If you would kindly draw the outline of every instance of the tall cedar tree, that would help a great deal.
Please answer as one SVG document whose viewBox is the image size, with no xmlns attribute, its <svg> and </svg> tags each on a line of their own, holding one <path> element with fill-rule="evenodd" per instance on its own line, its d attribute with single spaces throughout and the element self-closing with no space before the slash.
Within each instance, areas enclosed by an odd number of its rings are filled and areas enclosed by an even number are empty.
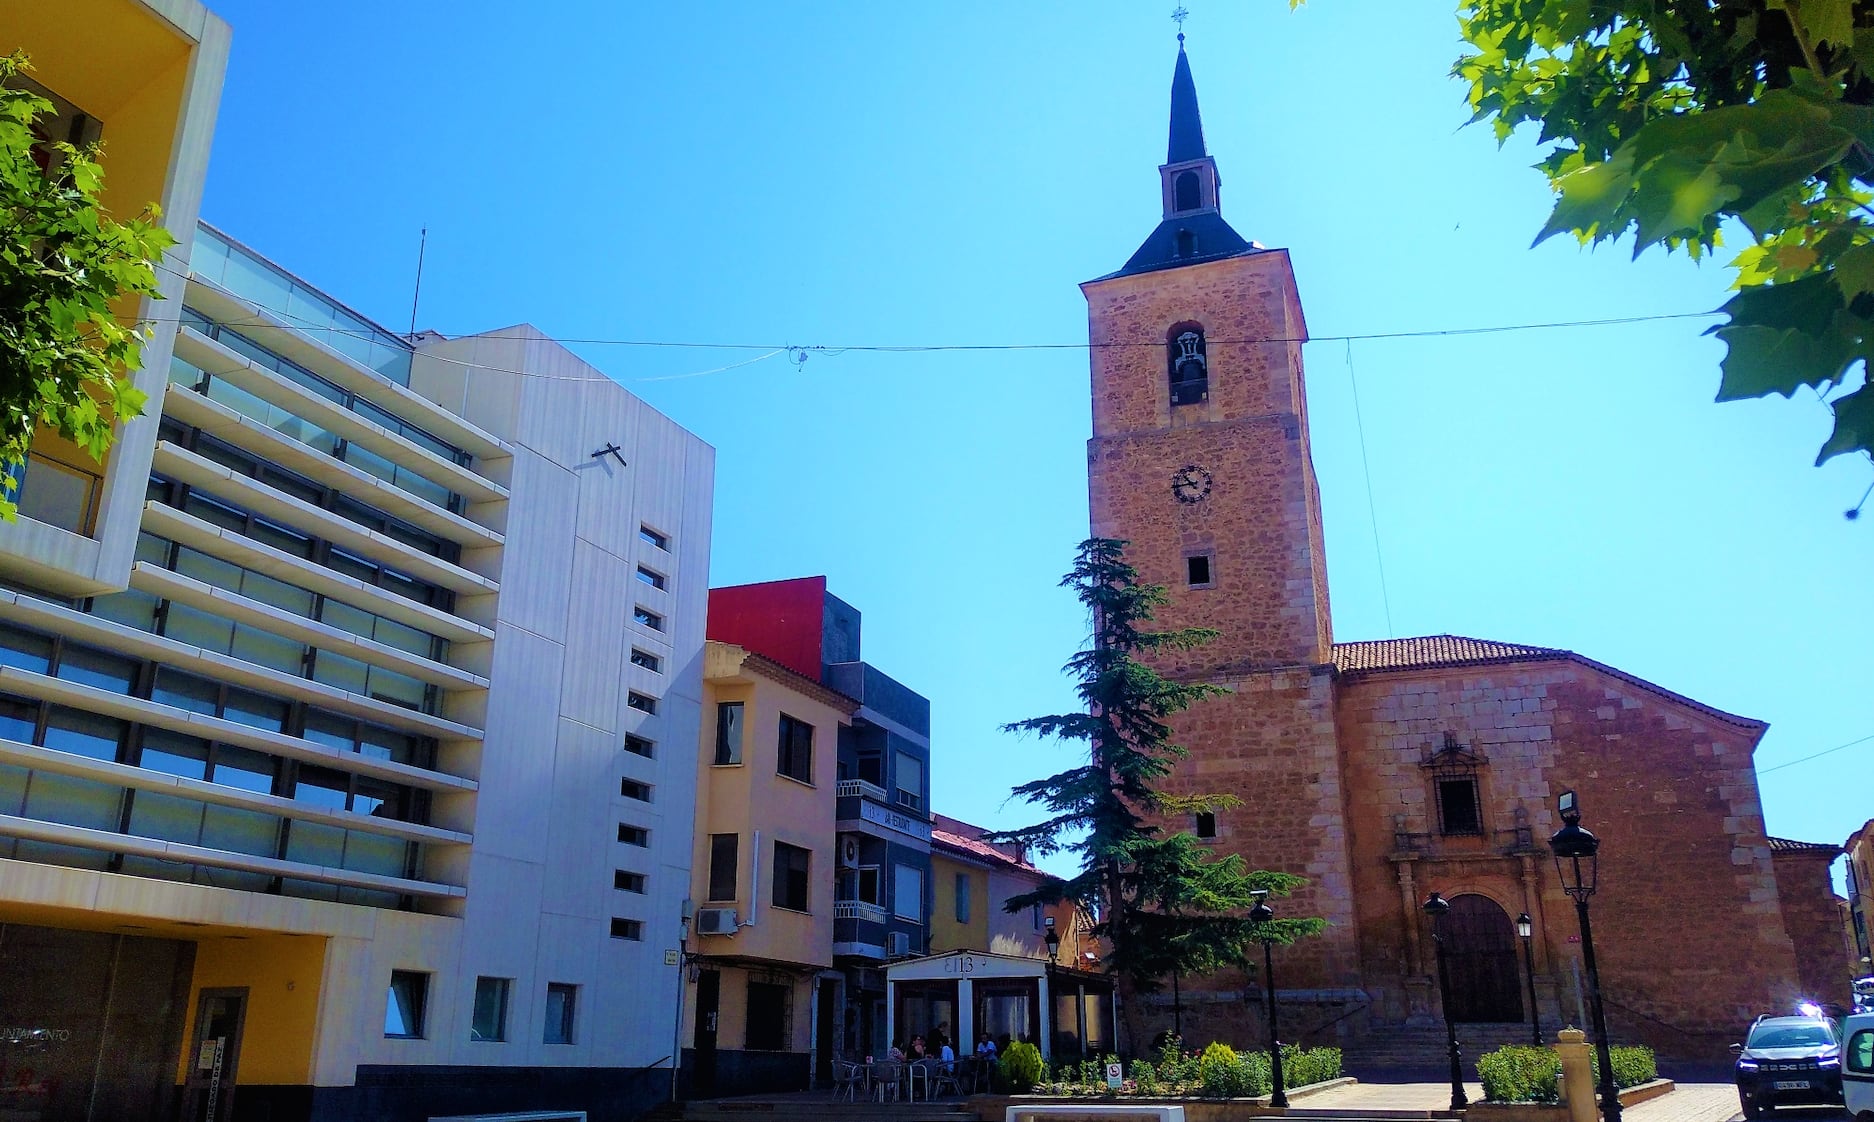
<svg viewBox="0 0 1874 1122">
<path fill-rule="evenodd" d="M 1217 637 L 1212 629 L 1148 630 L 1154 611 L 1167 601 L 1163 587 L 1141 584 L 1137 572 L 1124 558 L 1125 541 L 1092 537 L 1080 545 L 1073 569 L 1060 584 L 1074 589 L 1092 619 L 1091 642 L 1065 665 L 1087 712 L 1038 717 L 1009 724 L 1007 730 L 1086 744 L 1087 763 L 1017 787 L 1013 795 L 1044 807 L 1050 816 L 1037 824 L 992 835 L 996 840 L 1019 843 L 1042 855 L 1066 851 L 1081 857 L 1077 876 L 1046 881 L 1035 891 L 1006 901 L 1009 912 L 1068 899 L 1097 917 L 1093 934 L 1108 946 L 1107 966 L 1141 990 L 1154 990 L 1167 975 L 1199 975 L 1244 963 L 1249 941 L 1269 937 L 1284 944 L 1324 928 L 1324 920 L 1309 918 L 1279 919 L 1260 929 L 1246 918 L 1256 889 L 1286 896 L 1304 881 L 1289 874 L 1249 869 L 1238 854 L 1212 858 L 1190 832 L 1164 833 L 1152 818 L 1234 805 L 1228 796 L 1174 796 L 1158 788 L 1185 750 L 1172 742 L 1168 718 L 1202 700 L 1228 691 L 1216 685 L 1169 680 L 1143 661 L 1155 654 L 1195 648 Z"/>
<path fill-rule="evenodd" d="M 28 67 L 25 55 L 0 55 L 0 471 L 12 472 L 24 463 L 35 432 L 50 428 L 101 460 L 114 439 L 116 420 L 140 414 L 146 395 L 131 382 L 149 329 L 117 318 L 136 296 L 157 294 L 156 264 L 175 241 L 157 222 L 156 207 L 119 222 L 98 205 L 103 177 L 99 150 L 42 138 L 53 104 L 21 87 L 17 77 Z M 0 518 L 14 518 L 15 476 L 0 484 Z"/>
</svg>

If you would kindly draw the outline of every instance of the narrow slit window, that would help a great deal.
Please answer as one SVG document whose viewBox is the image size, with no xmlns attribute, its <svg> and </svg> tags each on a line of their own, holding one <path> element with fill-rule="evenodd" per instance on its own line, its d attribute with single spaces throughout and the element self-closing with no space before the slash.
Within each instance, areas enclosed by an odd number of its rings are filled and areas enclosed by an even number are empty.
<svg viewBox="0 0 1874 1122">
<path fill-rule="evenodd" d="M 615 869 L 614 880 L 614 890 L 643 894 L 647 891 L 647 880 L 644 874 Z"/>
<path fill-rule="evenodd" d="M 611 921 L 610 928 L 610 934 L 612 938 L 634 941 L 642 941 L 643 923 L 637 920 L 613 917 Z"/>
<path fill-rule="evenodd" d="M 648 714 L 655 714 L 657 710 L 657 699 L 636 691 L 628 691 L 627 703 L 629 707 Z"/>
<path fill-rule="evenodd" d="M 621 797 L 637 801 L 648 802 L 652 801 L 652 785 L 640 781 L 629 779 L 622 779 L 620 789 Z"/>
<path fill-rule="evenodd" d="M 645 828 L 621 823 L 618 827 L 617 839 L 620 843 L 643 848 L 649 848 L 649 830 Z"/>
<path fill-rule="evenodd" d="M 1209 555 L 1194 555 L 1186 558 L 1187 576 L 1187 585 L 1191 587 L 1204 587 L 1212 585 L 1212 563 Z"/>
<path fill-rule="evenodd" d="M 654 742 L 647 738 L 634 734 L 627 734 L 624 739 L 624 749 L 628 752 L 646 758 L 654 758 L 655 752 Z"/>
<path fill-rule="evenodd" d="M 633 648 L 630 655 L 631 664 L 655 673 L 661 672 L 661 659 L 657 656 L 637 648 Z"/>
<path fill-rule="evenodd" d="M 659 590 L 667 588 L 667 581 L 663 575 L 641 565 L 636 568 L 636 576 L 639 581 Z"/>
<path fill-rule="evenodd" d="M 1217 837 L 1217 828 L 1215 812 L 1196 812 L 1194 819 L 1194 835 L 1201 839 L 1213 839 Z"/>
<path fill-rule="evenodd" d="M 661 631 L 665 630 L 665 621 L 663 616 L 638 606 L 634 611 L 633 617 L 635 622 L 652 630 Z"/>
<path fill-rule="evenodd" d="M 669 540 L 668 536 L 649 527 L 641 524 L 638 536 L 647 543 L 661 550 L 669 551 Z"/>
<path fill-rule="evenodd" d="M 1202 327 L 1195 324 L 1179 324 L 1171 330 L 1168 340 L 1168 371 L 1171 404 L 1175 406 L 1197 404 L 1208 400 L 1208 372 L 1206 343 Z"/>
</svg>

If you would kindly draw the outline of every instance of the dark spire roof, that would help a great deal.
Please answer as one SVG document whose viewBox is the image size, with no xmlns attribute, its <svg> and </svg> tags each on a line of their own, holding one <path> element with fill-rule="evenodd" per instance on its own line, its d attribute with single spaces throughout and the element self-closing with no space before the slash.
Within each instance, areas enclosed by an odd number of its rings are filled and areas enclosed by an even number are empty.
<svg viewBox="0 0 1874 1122">
<path fill-rule="evenodd" d="M 1202 158 L 1207 155 L 1194 81 L 1180 33 L 1179 48 L 1171 89 L 1171 113 L 1170 117 L 1167 164 L 1173 164 Z"/>
</svg>

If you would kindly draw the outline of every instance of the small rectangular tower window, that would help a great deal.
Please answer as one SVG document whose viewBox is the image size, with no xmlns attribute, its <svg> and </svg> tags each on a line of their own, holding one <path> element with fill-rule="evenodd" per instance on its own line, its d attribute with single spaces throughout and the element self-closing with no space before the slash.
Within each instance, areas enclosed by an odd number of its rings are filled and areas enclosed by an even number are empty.
<svg viewBox="0 0 1874 1122">
<path fill-rule="evenodd" d="M 1212 558 L 1209 554 L 1190 555 L 1185 558 L 1186 567 L 1187 585 L 1194 588 L 1212 587 L 1213 583 Z"/>
<path fill-rule="evenodd" d="M 657 700 L 648 695 L 633 691 L 628 691 L 627 703 L 629 707 L 648 714 L 655 714 L 657 710 Z"/>
<path fill-rule="evenodd" d="M 643 894 L 646 892 L 646 878 L 644 874 L 615 869 L 614 880 L 614 890 Z"/>
<path fill-rule="evenodd" d="M 641 524 L 639 532 L 640 539 L 661 550 L 669 551 L 669 540 L 666 535 Z"/>
<path fill-rule="evenodd" d="M 631 664 L 648 670 L 654 673 L 661 671 L 661 658 L 650 653 L 634 647 L 631 651 L 630 658 Z"/>
<path fill-rule="evenodd" d="M 662 574 L 641 565 L 636 568 L 636 576 L 639 581 L 657 589 L 665 589 L 668 582 Z"/>
<path fill-rule="evenodd" d="M 610 923 L 610 934 L 612 938 L 636 941 L 641 941 L 643 924 L 638 920 L 613 917 Z"/>
<path fill-rule="evenodd" d="M 650 802 L 652 797 L 652 785 L 636 780 L 627 778 L 621 780 L 620 791 L 621 797 L 637 801 Z"/>
<path fill-rule="evenodd" d="M 665 627 L 665 622 L 663 617 L 642 607 L 635 607 L 633 619 L 639 624 L 653 630 L 663 631 Z"/>
<path fill-rule="evenodd" d="M 624 749 L 628 752 L 647 758 L 654 758 L 655 747 L 654 742 L 647 738 L 634 734 L 627 734 L 624 739 Z"/>
<path fill-rule="evenodd" d="M 1215 812 L 1204 811 L 1195 813 L 1194 830 L 1195 836 L 1200 839 L 1213 839 L 1217 837 L 1217 828 Z"/>
<path fill-rule="evenodd" d="M 617 829 L 618 842 L 638 847 L 649 848 L 649 832 L 646 828 L 620 823 Z"/>
</svg>

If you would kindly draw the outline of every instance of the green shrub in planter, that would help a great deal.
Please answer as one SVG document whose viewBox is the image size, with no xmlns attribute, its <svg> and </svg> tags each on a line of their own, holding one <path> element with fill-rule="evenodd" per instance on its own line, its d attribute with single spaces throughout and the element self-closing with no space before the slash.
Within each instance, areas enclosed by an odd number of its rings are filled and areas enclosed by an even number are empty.
<svg viewBox="0 0 1874 1122">
<path fill-rule="evenodd" d="M 1016 1093 L 1027 1093 L 1039 1081 L 1044 1069 L 1044 1063 L 1037 1046 L 1026 1042 L 1016 1042 L 1011 1044 L 999 1059 L 998 1064 L 1002 1080 Z"/>
<path fill-rule="evenodd" d="M 1147 1060 L 1134 1060 L 1130 1066 L 1130 1076 L 1136 1087 L 1138 1094 L 1144 1096 L 1155 1096 L 1161 1092 L 1156 1068 Z"/>
<path fill-rule="evenodd" d="M 1245 1094 L 1245 1071 L 1233 1049 L 1227 1044 L 1213 1042 L 1204 1049 L 1198 1064 L 1203 1093 L 1207 1096 L 1225 1098 L 1239 1097 Z"/>
<path fill-rule="evenodd" d="M 1616 1087 L 1623 1089 L 1658 1079 L 1656 1060 L 1653 1050 L 1642 1046 L 1613 1046 L 1609 1051 Z M 1599 1063 L 1598 1052 L 1590 1052 L 1590 1059 L 1596 1085 L 1599 1085 Z"/>
<path fill-rule="evenodd" d="M 1556 1102 L 1559 1098 L 1560 1057 L 1547 1047 L 1508 1046 L 1482 1055 L 1477 1059 L 1477 1069 L 1487 1102 Z"/>
<path fill-rule="evenodd" d="M 1340 1049 L 1330 1047 L 1307 1049 L 1294 1045 L 1286 1045 L 1283 1049 L 1284 1078 L 1286 1087 L 1291 1088 L 1329 1081 L 1340 1077 L 1342 1070 L 1342 1054 Z"/>
<path fill-rule="evenodd" d="M 1266 1052 L 1247 1052 L 1239 1054 L 1239 1063 L 1243 1070 L 1243 1095 L 1255 1097 L 1271 1094 L 1273 1086 L 1269 1056 Z"/>
</svg>

